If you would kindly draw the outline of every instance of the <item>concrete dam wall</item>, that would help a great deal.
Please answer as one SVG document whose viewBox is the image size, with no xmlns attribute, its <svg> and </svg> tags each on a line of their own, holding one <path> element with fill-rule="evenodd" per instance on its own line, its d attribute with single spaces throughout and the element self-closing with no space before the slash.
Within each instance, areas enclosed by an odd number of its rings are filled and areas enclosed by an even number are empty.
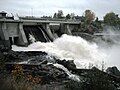
<svg viewBox="0 0 120 90">
<path fill-rule="evenodd" d="M 40 19 L 24 19 L 20 18 L 19 20 L 14 20 L 14 18 L 9 18 L 4 15 L 3 16 L 1 15 L 3 17 L 0 17 L 0 45 L 3 45 L 9 47 L 12 45 L 16 45 L 25 46 L 29 45 L 31 42 L 29 38 L 31 37 L 29 36 L 35 37 L 33 38 L 37 41 L 46 42 L 52 41 L 56 38 L 62 35 L 63 34 L 71 34 L 69 35 L 73 34 L 70 32 L 75 29 L 79 29 L 80 23 L 81 22 L 76 21 L 56 20 Z M 0 13 L 1 14 L 2 14 L 4 13 Z"/>
</svg>

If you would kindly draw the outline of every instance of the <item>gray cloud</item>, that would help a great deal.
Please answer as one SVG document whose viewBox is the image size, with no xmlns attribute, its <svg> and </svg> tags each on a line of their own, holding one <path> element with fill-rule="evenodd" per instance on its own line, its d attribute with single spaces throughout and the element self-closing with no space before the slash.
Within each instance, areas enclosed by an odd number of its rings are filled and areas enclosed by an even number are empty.
<svg viewBox="0 0 120 90">
<path fill-rule="evenodd" d="M 32 11 L 34 14 L 34 15 L 38 16 L 45 15 L 53 15 L 54 12 L 57 12 L 57 10 L 63 10 L 65 14 L 74 12 L 75 14 L 82 15 L 85 10 L 88 9 L 89 9 L 95 12 L 97 16 L 101 18 L 108 12 L 112 11 L 118 14 L 120 14 L 120 1 L 118 0 L 4 0 L 0 1 L 0 10 L 4 10 L 10 13 L 18 13 L 20 15 L 31 15 Z"/>
</svg>

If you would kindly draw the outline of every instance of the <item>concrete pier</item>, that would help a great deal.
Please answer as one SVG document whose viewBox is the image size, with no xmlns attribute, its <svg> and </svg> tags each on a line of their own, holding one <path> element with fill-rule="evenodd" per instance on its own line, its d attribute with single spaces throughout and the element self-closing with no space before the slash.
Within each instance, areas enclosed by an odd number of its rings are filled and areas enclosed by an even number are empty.
<svg viewBox="0 0 120 90">
<path fill-rule="evenodd" d="M 28 44 L 28 42 L 23 29 L 23 23 L 19 23 L 19 45 L 27 46 Z"/>
<path fill-rule="evenodd" d="M 74 27 L 75 28 L 77 26 L 79 26 L 81 22 L 75 21 L 58 20 L 54 20 L 50 19 L 51 20 L 45 19 L 47 20 L 43 19 L 45 20 L 41 19 L 37 20 L 35 19 L 29 20 L 31 19 L 24 19 L 14 20 L 13 18 L 9 18 L 4 15 L 4 17 L 1 17 L 0 20 L 0 39 L 1 39 L 0 41 L 4 41 L 8 43 L 7 44 L 13 45 L 13 44 L 17 45 L 26 46 L 28 45 L 28 41 L 25 34 L 23 26 L 28 25 L 39 26 L 39 25 L 43 27 L 45 31 L 48 35 L 49 37 L 52 41 L 58 36 L 57 33 L 53 33 L 57 31 L 54 29 L 53 31 L 50 27 L 51 22 L 53 24 L 59 24 L 59 30 L 61 30 L 61 32 L 67 34 L 72 35 L 72 33 L 71 33 Z"/>
</svg>

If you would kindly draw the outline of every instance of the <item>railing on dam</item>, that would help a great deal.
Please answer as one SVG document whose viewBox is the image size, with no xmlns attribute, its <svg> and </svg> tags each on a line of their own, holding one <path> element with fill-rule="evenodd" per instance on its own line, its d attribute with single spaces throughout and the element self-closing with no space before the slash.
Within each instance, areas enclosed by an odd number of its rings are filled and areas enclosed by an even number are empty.
<svg viewBox="0 0 120 90">
<path fill-rule="evenodd" d="M 112 33 L 113 34 L 105 33 L 94 33 L 95 36 L 120 36 L 120 34 L 116 34 Z"/>
<path fill-rule="evenodd" d="M 56 19 L 52 18 L 48 19 L 42 18 L 33 18 L 35 19 L 31 18 L 33 19 L 29 18 L 19 18 L 18 20 L 10 19 L 2 18 L 4 19 L 0 19 L 0 22 L 13 22 L 13 23 L 17 22 L 21 22 L 30 23 L 28 22 L 37 23 L 57 23 L 70 24 L 79 24 L 82 22 L 80 21 L 74 20 L 60 19 Z"/>
</svg>

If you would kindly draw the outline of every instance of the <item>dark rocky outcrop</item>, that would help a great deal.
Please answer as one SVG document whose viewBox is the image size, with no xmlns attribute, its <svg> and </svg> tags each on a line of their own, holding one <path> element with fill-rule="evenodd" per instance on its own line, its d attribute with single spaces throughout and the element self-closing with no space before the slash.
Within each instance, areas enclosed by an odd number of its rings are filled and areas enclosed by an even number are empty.
<svg viewBox="0 0 120 90">
<path fill-rule="evenodd" d="M 106 71 L 107 73 L 112 75 L 120 77 L 120 72 L 116 66 L 112 67 L 108 67 Z"/>
<path fill-rule="evenodd" d="M 68 75 L 62 70 L 58 68 L 57 68 L 51 64 L 47 65 L 48 64 L 42 64 L 38 65 L 32 64 L 19 64 L 7 63 L 6 66 L 7 70 L 9 73 L 10 74 L 14 72 L 14 71 L 18 71 L 16 72 L 23 74 L 25 78 L 26 77 L 30 75 L 33 77 L 37 77 L 37 76 L 41 78 L 42 82 L 42 84 L 50 84 L 52 82 L 61 82 L 68 79 Z M 21 68 L 21 72 L 19 72 L 19 70 L 17 69 Z"/>
<path fill-rule="evenodd" d="M 75 65 L 73 60 L 62 60 L 56 59 L 56 61 L 57 63 L 62 65 L 68 69 L 69 70 L 76 69 L 76 65 Z"/>
<path fill-rule="evenodd" d="M 9 51 L 0 52 L 0 60 L 2 63 L 0 64 L 4 66 L 0 68 L 0 81 L 7 83 L 6 82 L 5 80 L 8 79 L 8 78 L 11 80 L 11 83 L 14 82 L 16 85 L 15 81 L 19 82 L 21 81 L 21 79 L 26 82 L 26 81 L 30 83 L 34 83 L 34 85 L 38 85 L 39 83 L 40 87 L 39 88 L 41 87 L 48 86 L 49 88 L 55 85 L 58 87 L 55 87 L 59 89 L 57 90 L 64 90 L 63 88 L 68 88 L 68 90 L 73 90 L 75 87 L 75 90 L 113 90 L 117 90 L 118 87 L 119 89 L 120 84 L 119 71 L 116 67 L 109 68 L 107 69 L 107 73 L 100 70 L 95 67 L 94 67 L 91 69 L 76 69 L 76 67 L 73 61 L 74 60 L 60 60 L 55 58 L 55 57 L 47 55 L 47 53 L 43 52 L 35 52 L 37 51 L 31 52 L 15 52 L 11 50 Z M 80 78 L 80 82 L 75 81 L 70 79 L 67 73 L 63 70 L 54 66 L 55 62 L 56 63 L 60 64 L 67 68 L 70 72 L 75 74 L 79 76 Z M 60 89 L 58 88 L 59 86 L 62 87 L 62 89 Z M 54 63 L 52 64 L 47 64 L 49 63 Z M 5 77 L 5 79 L 4 81 L 3 77 Z M 43 90 L 46 88 L 42 89 L 40 90 Z M 13 89 L 11 90 L 15 90 L 17 89 Z M 46 90 L 50 90 L 48 89 L 46 89 Z M 6 81 L 9 82 L 10 82 L 10 81 Z M 14 80 L 13 78 L 14 76 Z M 14 81 L 12 81 L 13 79 Z M 37 90 L 36 88 L 35 90 Z"/>
</svg>

